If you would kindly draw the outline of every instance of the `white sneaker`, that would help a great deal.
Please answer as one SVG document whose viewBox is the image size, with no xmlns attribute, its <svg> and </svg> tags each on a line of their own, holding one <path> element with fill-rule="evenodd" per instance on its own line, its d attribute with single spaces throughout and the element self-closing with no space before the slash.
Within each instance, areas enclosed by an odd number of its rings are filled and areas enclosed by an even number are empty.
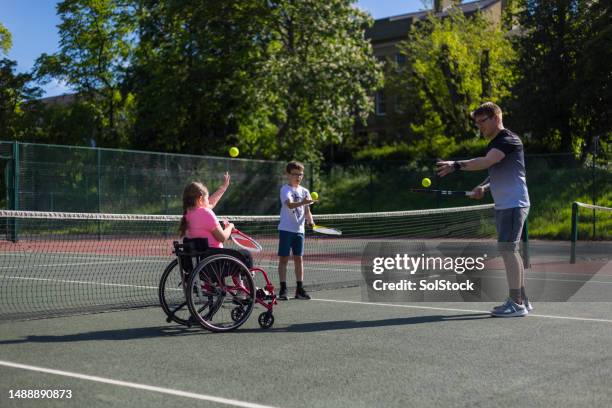
<svg viewBox="0 0 612 408">
<path fill-rule="evenodd" d="M 531 312 L 534 308 L 532 304 L 530 302 L 526 295 L 523 301 L 524 306 L 526 307 L 527 311 Z"/>
<path fill-rule="evenodd" d="M 516 303 L 511 299 L 507 299 L 507 301 L 503 304 L 494 308 L 491 312 L 492 317 L 520 317 L 528 315 L 528 310 L 524 305 L 520 305 Z"/>
</svg>

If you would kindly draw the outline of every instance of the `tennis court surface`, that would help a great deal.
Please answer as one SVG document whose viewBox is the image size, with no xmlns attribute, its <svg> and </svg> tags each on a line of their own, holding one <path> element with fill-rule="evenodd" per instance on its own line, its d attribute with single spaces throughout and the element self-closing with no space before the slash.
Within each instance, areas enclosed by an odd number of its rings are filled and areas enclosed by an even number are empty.
<svg viewBox="0 0 612 408">
<path fill-rule="evenodd" d="M 311 301 L 289 300 L 274 307 L 275 325 L 264 331 L 253 316 L 236 331 L 219 334 L 166 322 L 166 316 L 156 304 L 158 278 L 172 257 L 170 249 L 176 220 L 154 223 L 147 220 L 18 218 L 4 215 L 8 234 L 19 239 L 3 241 L 0 250 L 0 398 L 2 407 L 117 406 L 143 407 L 192 406 L 296 407 L 445 406 L 608 406 L 612 398 L 612 302 L 534 302 L 535 310 L 523 319 L 492 319 L 487 311 L 496 303 L 375 303 L 364 301 L 359 287 L 361 254 L 364 244 L 376 239 L 393 240 L 487 240 L 492 236 L 490 206 L 462 212 L 418 213 L 362 219 L 316 219 L 346 231 L 341 239 L 309 237 L 311 257 L 306 260 L 307 285 L 318 288 Z M 569 242 L 556 245 L 532 240 L 528 284 L 546 278 L 546 282 L 575 281 L 585 277 L 579 268 L 569 265 Z M 577 260 L 597 265 L 587 280 L 601 291 L 612 285 L 612 266 L 607 243 L 577 246 Z M 246 218 L 235 224 L 259 239 L 265 249 L 256 259 L 277 283 L 271 226 L 275 220 L 261 220 L 251 226 Z"/>
</svg>

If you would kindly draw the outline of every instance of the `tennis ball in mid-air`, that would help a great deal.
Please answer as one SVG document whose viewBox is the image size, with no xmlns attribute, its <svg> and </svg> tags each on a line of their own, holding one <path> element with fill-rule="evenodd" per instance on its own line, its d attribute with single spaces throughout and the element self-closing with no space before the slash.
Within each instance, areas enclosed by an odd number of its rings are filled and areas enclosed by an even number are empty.
<svg viewBox="0 0 612 408">
<path fill-rule="evenodd" d="M 422 181 L 422 185 L 423 187 L 427 187 L 431 186 L 431 180 L 428 178 L 423 178 Z"/>
<path fill-rule="evenodd" d="M 239 149 L 236 147 L 231 147 L 229 150 L 229 155 L 232 157 L 237 157 L 239 154 Z"/>
<path fill-rule="evenodd" d="M 319 196 L 317 192 L 312 192 L 311 194 L 311 198 L 314 200 L 318 200 Z"/>
</svg>

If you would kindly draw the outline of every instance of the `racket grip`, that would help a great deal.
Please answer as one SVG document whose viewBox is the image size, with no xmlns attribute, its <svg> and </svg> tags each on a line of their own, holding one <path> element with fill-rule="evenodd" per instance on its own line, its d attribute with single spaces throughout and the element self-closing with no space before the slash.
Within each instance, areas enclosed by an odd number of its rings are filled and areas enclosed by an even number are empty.
<svg viewBox="0 0 612 408">
<path fill-rule="evenodd" d="M 476 194 L 472 191 L 466 191 L 465 194 L 465 196 L 470 197 L 475 195 Z"/>
</svg>

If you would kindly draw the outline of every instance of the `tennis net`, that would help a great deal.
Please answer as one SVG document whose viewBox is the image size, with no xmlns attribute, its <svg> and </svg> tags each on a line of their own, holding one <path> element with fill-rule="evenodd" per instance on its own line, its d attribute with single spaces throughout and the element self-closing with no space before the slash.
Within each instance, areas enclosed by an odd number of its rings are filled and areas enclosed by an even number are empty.
<svg viewBox="0 0 612 408">
<path fill-rule="evenodd" d="M 3 233 L 0 242 L 0 321 L 16 320 L 105 311 L 158 305 L 158 283 L 164 269 L 173 259 L 172 242 L 176 240 L 180 216 L 37 212 L 0 210 L 0 227 Z M 468 240 L 491 239 L 495 234 L 493 204 L 442 209 L 373 213 L 314 215 L 317 223 L 343 230 L 342 237 L 307 234 L 305 257 L 305 283 L 310 289 L 358 285 L 361 279 L 360 264 L 364 249 L 368 243 L 377 241 Z M 254 263 L 268 271 L 273 282 L 277 283 L 278 216 L 227 216 L 239 229 L 255 238 L 263 247 L 264 251 L 254 254 Z"/>
<path fill-rule="evenodd" d="M 609 243 L 612 239 L 612 207 L 607 207 L 577 202 L 573 202 L 572 207 L 571 234 L 571 247 L 570 262 L 575 264 L 577 256 L 583 256 L 588 258 L 590 254 L 597 254 L 599 247 L 610 248 Z M 588 245 L 579 245 L 582 244 L 588 243 Z"/>
</svg>

